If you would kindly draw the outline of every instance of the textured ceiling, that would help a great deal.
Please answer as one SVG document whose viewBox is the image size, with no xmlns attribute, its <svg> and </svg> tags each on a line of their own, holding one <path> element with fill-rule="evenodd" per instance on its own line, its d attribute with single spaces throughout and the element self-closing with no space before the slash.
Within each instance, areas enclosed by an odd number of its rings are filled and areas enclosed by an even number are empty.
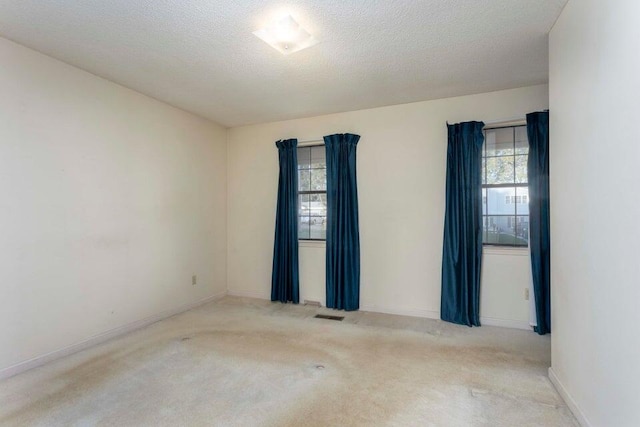
<svg viewBox="0 0 640 427">
<path fill-rule="evenodd" d="M 291 4 L 266 0 L 1 0 L 0 5 L 0 35 L 88 71 L 173 105 L 230 126 L 286 119 L 504 89 L 547 82 L 547 34 L 567 0 L 301 0 Z M 286 56 L 282 55 L 251 34 L 270 20 L 289 13 L 321 42 L 317 46 Z"/>
</svg>

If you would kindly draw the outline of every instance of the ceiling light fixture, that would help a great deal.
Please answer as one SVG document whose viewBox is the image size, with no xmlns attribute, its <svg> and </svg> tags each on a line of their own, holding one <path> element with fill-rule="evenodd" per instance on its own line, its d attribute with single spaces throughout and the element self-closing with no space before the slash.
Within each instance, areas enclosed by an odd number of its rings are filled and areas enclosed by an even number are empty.
<svg viewBox="0 0 640 427">
<path fill-rule="evenodd" d="M 266 27 L 252 33 L 280 52 L 285 55 L 293 53 L 312 46 L 318 43 L 316 39 L 296 22 L 289 14 L 283 18 L 273 22 Z"/>
</svg>

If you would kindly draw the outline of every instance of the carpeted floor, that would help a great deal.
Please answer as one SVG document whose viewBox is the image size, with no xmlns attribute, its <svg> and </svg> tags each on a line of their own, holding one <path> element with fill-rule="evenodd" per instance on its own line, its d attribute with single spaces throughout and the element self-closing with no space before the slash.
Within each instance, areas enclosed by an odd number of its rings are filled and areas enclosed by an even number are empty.
<svg viewBox="0 0 640 427">
<path fill-rule="evenodd" d="M 312 318 L 318 312 L 340 314 L 328 310 L 241 298 L 227 297 L 106 343 L 0 382 L 0 425 L 157 426 L 353 426 L 577 426 L 577 423 L 547 378 L 550 354 L 550 339 L 530 332 L 493 327 L 467 328 L 433 320 L 359 312 L 346 313 L 344 322 Z"/>
</svg>

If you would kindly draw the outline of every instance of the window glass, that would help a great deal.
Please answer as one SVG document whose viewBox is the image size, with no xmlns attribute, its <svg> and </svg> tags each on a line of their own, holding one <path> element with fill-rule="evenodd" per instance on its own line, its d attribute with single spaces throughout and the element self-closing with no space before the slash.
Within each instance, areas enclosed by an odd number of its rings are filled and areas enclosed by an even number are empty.
<svg viewBox="0 0 640 427">
<path fill-rule="evenodd" d="M 487 173 L 486 184 L 509 184 L 514 182 L 514 156 L 507 156 L 491 157 L 487 158 L 486 175 Z"/>
<path fill-rule="evenodd" d="M 312 169 L 308 172 L 310 172 L 310 190 L 318 190 L 326 192 L 326 168 L 321 169 Z"/>
<path fill-rule="evenodd" d="M 309 147 L 310 155 L 310 168 L 317 168 L 326 169 L 326 151 L 324 146 L 313 146 Z"/>
<path fill-rule="evenodd" d="M 520 126 L 515 128 L 515 154 L 528 154 L 529 148 L 526 126 Z"/>
<path fill-rule="evenodd" d="M 528 183 L 527 170 L 527 165 L 528 155 L 516 155 L 515 158 L 515 166 L 516 172 L 515 183 Z"/>
<path fill-rule="evenodd" d="M 520 246 L 528 246 L 529 220 L 527 170 L 528 142 L 526 130 L 526 126 L 518 126 L 485 130 L 485 143 L 483 149 L 482 169 L 483 219 L 483 243 L 487 245 Z"/>
<path fill-rule="evenodd" d="M 499 129 L 486 130 L 485 138 L 486 156 L 488 157 L 509 155 L 513 156 L 514 152 L 514 136 L 512 128 L 503 128 Z"/>
<path fill-rule="evenodd" d="M 304 240 L 326 240 L 326 213 L 327 209 L 326 196 L 326 165 L 325 146 L 318 146 L 298 147 L 298 217 L 299 239 Z"/>
</svg>

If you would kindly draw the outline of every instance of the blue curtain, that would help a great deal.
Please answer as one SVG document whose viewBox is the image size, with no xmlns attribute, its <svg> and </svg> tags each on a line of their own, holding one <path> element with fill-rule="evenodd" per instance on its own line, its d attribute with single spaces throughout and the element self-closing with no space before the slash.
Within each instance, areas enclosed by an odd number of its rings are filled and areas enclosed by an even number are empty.
<svg viewBox="0 0 640 427">
<path fill-rule="evenodd" d="M 298 241 L 297 196 L 298 187 L 297 178 L 297 139 L 276 141 L 279 155 L 279 177 L 274 250 L 272 274 L 272 285 L 271 300 L 275 301 L 299 303 Z"/>
<path fill-rule="evenodd" d="M 448 125 L 448 136 L 446 190 L 446 203 L 443 250 L 442 273 L 441 319 L 454 323 L 471 326 L 480 326 L 479 311 L 479 301 L 482 248 L 482 218 L 481 167 L 484 123 L 475 121 Z"/>
<path fill-rule="evenodd" d="M 336 134 L 324 137 L 326 152 L 327 176 L 327 225 L 326 248 L 326 293 L 327 307 L 348 310 L 357 310 L 359 306 L 360 255 L 359 240 L 358 205 L 356 173 L 356 149 L 360 136 L 351 134 Z"/>
<path fill-rule="evenodd" d="M 526 115 L 529 144 L 528 171 L 530 225 L 530 238 L 529 242 L 530 250 L 535 301 L 537 321 L 536 332 L 543 335 L 551 331 L 550 306 L 550 225 L 549 186 L 549 112 L 535 112 Z"/>
</svg>

